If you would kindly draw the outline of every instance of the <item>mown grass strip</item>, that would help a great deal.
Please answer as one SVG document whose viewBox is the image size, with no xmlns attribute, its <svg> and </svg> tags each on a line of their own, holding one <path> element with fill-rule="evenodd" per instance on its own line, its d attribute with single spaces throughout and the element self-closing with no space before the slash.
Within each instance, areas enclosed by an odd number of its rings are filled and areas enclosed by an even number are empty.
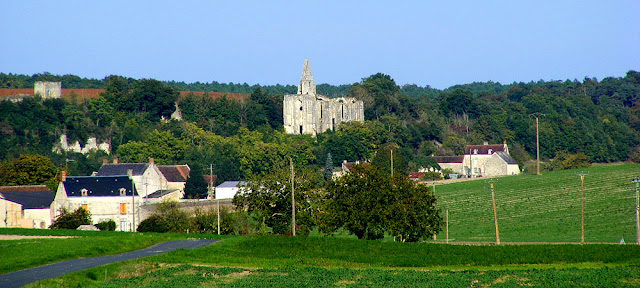
<svg viewBox="0 0 640 288">
<path fill-rule="evenodd" d="M 85 287 L 298 287 L 484 287 L 488 286 L 507 287 L 636 287 L 640 284 L 640 266 L 618 267 L 550 269 L 502 270 L 492 270 L 486 271 L 478 270 L 444 271 L 372 269 L 309 267 L 260 268 L 256 269 L 186 265 L 167 266 L 156 263 L 143 266 L 127 266 L 98 268 L 76 273 L 52 280 L 43 281 L 33 286 L 58 287 L 80 286 Z M 130 271 L 138 268 L 138 272 Z"/>
<path fill-rule="evenodd" d="M 405 243 L 355 240 L 343 238 L 256 236 L 230 238 L 205 248 L 189 251 L 178 251 L 153 257 L 154 261 L 173 263 L 194 263 L 249 267 L 282 267 L 294 265 L 333 267 L 411 267 L 466 266 L 521 265 L 528 264 L 609 263 L 619 263 L 627 265 L 640 264 L 640 246 L 634 245 L 508 245 L 497 246 L 453 245 L 426 243 Z"/>
</svg>

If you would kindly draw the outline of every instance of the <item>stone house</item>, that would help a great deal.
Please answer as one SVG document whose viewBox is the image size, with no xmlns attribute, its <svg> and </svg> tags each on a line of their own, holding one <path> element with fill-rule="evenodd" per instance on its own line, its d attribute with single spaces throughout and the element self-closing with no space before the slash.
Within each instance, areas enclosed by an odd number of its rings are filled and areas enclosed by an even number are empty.
<svg viewBox="0 0 640 288">
<path fill-rule="evenodd" d="M 123 176 L 83 176 L 65 177 L 63 173 L 63 177 L 58 187 L 54 201 L 55 215 L 59 215 L 58 210 L 63 207 L 70 211 L 74 211 L 80 207 L 90 212 L 92 218 L 93 224 L 112 219 L 116 224 L 116 230 L 121 231 L 134 231 L 142 220 L 141 209 L 142 198 L 134 188 L 135 177 Z"/>
<path fill-rule="evenodd" d="M 303 70 L 297 94 L 290 94 L 284 95 L 283 106 L 283 120 L 286 133 L 291 134 L 307 134 L 315 137 L 317 133 L 321 133 L 328 130 L 335 130 L 340 123 L 350 121 L 364 121 L 364 106 L 362 101 L 351 98 L 342 97 L 338 98 L 330 98 L 316 93 L 316 87 L 309 67 L 308 60 L 305 59 Z"/>
<path fill-rule="evenodd" d="M 4 186 L 0 187 L 0 227 L 12 228 L 38 228 L 42 229 L 47 228 L 51 225 L 53 217 L 53 206 L 54 194 L 46 185 L 29 185 L 27 186 Z"/>
<path fill-rule="evenodd" d="M 95 175 L 96 176 L 128 176 L 129 170 L 131 170 L 131 175 L 135 183 L 135 187 L 137 192 L 141 197 L 145 197 L 150 194 L 163 189 L 168 190 L 169 188 L 169 182 L 165 177 L 158 166 L 154 162 L 154 158 L 150 158 L 148 163 L 119 163 L 117 158 L 111 163 L 104 163 Z M 179 183 L 174 185 L 179 186 Z"/>
<path fill-rule="evenodd" d="M 466 145 L 464 156 L 435 156 L 434 159 L 442 169 L 450 169 L 460 175 L 467 177 L 490 177 L 521 174 L 517 163 L 509 154 L 508 146 L 504 140 L 503 144 L 489 144 L 486 142 L 481 145 Z"/>
</svg>

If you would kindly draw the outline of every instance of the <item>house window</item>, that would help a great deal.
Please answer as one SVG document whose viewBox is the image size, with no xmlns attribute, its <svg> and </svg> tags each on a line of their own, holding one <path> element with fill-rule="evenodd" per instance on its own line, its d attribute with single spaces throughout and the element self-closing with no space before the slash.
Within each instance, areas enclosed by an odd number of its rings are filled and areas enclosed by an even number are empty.
<svg viewBox="0 0 640 288">
<path fill-rule="evenodd" d="M 120 214 L 122 215 L 126 215 L 126 203 L 120 203 Z"/>
<path fill-rule="evenodd" d="M 301 125 L 299 126 L 300 134 L 303 134 L 303 126 Z"/>
<path fill-rule="evenodd" d="M 127 227 L 128 225 L 126 221 L 121 221 L 120 224 L 120 231 L 128 231 Z"/>
<path fill-rule="evenodd" d="M 81 196 L 87 196 L 88 194 L 88 190 L 84 188 L 79 192 L 81 192 Z"/>
<path fill-rule="evenodd" d="M 88 204 L 81 204 L 81 208 L 85 210 L 86 211 L 88 211 Z"/>
<path fill-rule="evenodd" d="M 491 155 L 493 151 L 491 150 L 493 149 L 488 149 L 488 154 Z"/>
<path fill-rule="evenodd" d="M 478 149 L 474 149 L 473 152 L 473 154 L 478 154 Z"/>
<path fill-rule="evenodd" d="M 303 109 L 302 105 L 300 108 L 300 111 L 304 110 Z"/>
<path fill-rule="evenodd" d="M 323 110 L 323 106 L 321 103 L 320 108 L 321 108 L 320 111 L 320 119 L 322 119 Z"/>
<path fill-rule="evenodd" d="M 120 188 L 120 196 L 126 196 L 126 188 Z"/>
</svg>

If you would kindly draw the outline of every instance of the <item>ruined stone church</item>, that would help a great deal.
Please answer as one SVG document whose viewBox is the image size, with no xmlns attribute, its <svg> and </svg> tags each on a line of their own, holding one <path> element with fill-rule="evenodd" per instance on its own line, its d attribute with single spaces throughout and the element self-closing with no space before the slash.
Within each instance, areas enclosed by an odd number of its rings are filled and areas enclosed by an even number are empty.
<svg viewBox="0 0 640 288">
<path fill-rule="evenodd" d="M 307 59 L 305 59 L 303 70 L 299 85 L 297 94 L 289 94 L 284 96 L 283 107 L 284 129 L 289 134 L 308 134 L 314 136 L 327 130 L 335 130 L 340 123 L 350 121 L 364 121 L 364 106 L 362 101 L 347 97 L 331 98 L 322 95 L 316 94 L 316 89 Z"/>
</svg>

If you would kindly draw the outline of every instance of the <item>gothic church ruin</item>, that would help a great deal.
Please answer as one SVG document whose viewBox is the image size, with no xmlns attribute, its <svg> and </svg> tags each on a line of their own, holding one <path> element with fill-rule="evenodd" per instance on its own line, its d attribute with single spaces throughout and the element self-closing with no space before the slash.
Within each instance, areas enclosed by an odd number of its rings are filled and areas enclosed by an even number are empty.
<svg viewBox="0 0 640 288">
<path fill-rule="evenodd" d="M 284 96 L 283 109 L 284 127 L 287 134 L 309 134 L 313 136 L 330 129 L 335 130 L 340 123 L 350 121 L 364 121 L 364 106 L 362 101 L 351 98 L 342 97 L 338 98 L 331 98 L 322 95 L 316 94 L 316 89 L 307 59 L 305 59 L 303 70 L 297 94 L 294 95 L 290 94 Z"/>
</svg>

